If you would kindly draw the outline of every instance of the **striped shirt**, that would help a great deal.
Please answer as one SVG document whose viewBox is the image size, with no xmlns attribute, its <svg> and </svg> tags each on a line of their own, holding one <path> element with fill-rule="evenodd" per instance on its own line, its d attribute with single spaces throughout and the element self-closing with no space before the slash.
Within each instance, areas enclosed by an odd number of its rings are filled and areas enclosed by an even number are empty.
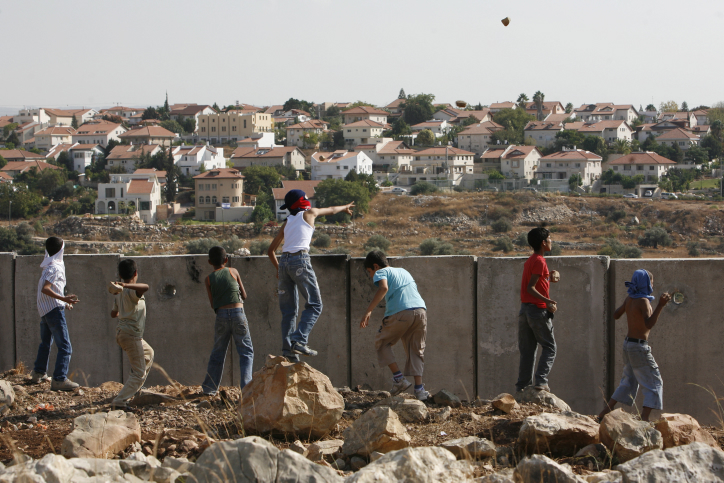
<svg viewBox="0 0 724 483">
<path fill-rule="evenodd" d="M 66 304 L 61 301 L 48 296 L 41 292 L 46 281 L 50 283 L 53 291 L 63 297 L 66 283 L 65 268 L 63 263 L 52 263 L 44 269 L 38 284 L 37 299 L 37 305 L 40 316 L 42 317 L 57 307 L 64 308 Z"/>
</svg>

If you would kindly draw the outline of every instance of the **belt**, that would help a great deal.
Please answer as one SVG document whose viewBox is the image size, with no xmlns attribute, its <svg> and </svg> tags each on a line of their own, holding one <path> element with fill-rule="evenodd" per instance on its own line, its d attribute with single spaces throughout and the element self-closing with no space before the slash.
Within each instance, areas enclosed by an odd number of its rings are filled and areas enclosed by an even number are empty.
<svg viewBox="0 0 724 483">
<path fill-rule="evenodd" d="M 292 256 L 301 254 L 305 254 L 308 253 L 308 250 L 299 250 L 301 251 L 293 252 L 285 252 L 281 255 L 288 255 Z"/>
<path fill-rule="evenodd" d="M 628 337 L 627 338 L 626 336 L 625 341 L 630 342 L 642 344 L 648 343 L 648 341 L 644 339 L 640 339 Z"/>
</svg>

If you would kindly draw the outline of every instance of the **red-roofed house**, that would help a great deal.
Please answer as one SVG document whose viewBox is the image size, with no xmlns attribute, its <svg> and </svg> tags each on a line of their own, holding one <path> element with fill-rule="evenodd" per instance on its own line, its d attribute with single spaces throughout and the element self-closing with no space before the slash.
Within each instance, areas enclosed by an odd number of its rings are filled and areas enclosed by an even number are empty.
<svg viewBox="0 0 724 483">
<path fill-rule="evenodd" d="M 40 172 L 46 169 L 62 169 L 58 167 L 42 161 L 37 160 L 32 162 L 18 161 L 9 162 L 0 170 L 13 177 L 21 173 L 27 172 L 35 169 Z"/>
<path fill-rule="evenodd" d="M 365 119 L 343 125 L 342 128 L 346 147 L 353 148 L 360 144 L 368 144 L 384 142 L 386 138 L 383 138 L 383 131 L 391 129 L 391 125 L 387 124 Z"/>
<path fill-rule="evenodd" d="M 252 166 L 290 166 L 299 172 L 304 171 L 305 167 L 306 158 L 300 149 L 295 146 L 290 146 L 286 147 L 262 148 L 238 147 L 231 155 L 230 160 L 234 163 L 234 167 L 241 169 Z"/>
<path fill-rule="evenodd" d="M 565 108 L 561 102 L 555 101 L 543 101 L 542 107 L 543 119 L 551 114 L 560 114 L 565 113 Z M 528 102 L 525 109 L 527 114 L 537 116 L 538 111 L 537 106 L 535 102 Z"/>
<path fill-rule="evenodd" d="M 243 189 L 244 177 L 237 168 L 219 168 L 204 172 L 194 177 L 196 192 L 196 205 L 195 220 L 222 220 L 222 216 L 225 221 L 247 221 L 254 207 L 243 205 Z"/>
<path fill-rule="evenodd" d="M 482 155 L 483 161 L 489 163 L 495 163 L 500 162 L 500 172 L 508 178 L 521 179 L 534 179 L 542 154 L 536 146 L 527 146 L 511 145 L 503 149 L 491 149 Z"/>
<path fill-rule="evenodd" d="M 77 131 L 71 127 L 48 127 L 48 128 L 35 132 L 35 147 L 48 152 L 54 146 L 58 144 L 71 144 L 73 134 Z"/>
<path fill-rule="evenodd" d="M 466 174 L 473 174 L 474 152 L 452 147 L 432 147 L 416 152 L 410 167 L 410 172 L 404 171 L 399 173 L 398 180 L 398 185 L 412 185 L 419 181 L 426 181 L 447 187 L 458 186 Z"/>
<path fill-rule="evenodd" d="M 575 130 L 585 135 L 593 135 L 601 137 L 608 143 L 611 144 L 618 140 L 625 140 L 630 142 L 632 140 L 633 130 L 627 121 L 619 120 L 610 120 L 608 121 L 599 121 L 591 123 L 581 122 L 574 122 L 565 124 L 565 129 L 570 130 Z"/>
<path fill-rule="evenodd" d="M 305 135 L 310 134 L 315 134 L 320 137 L 323 132 L 327 131 L 328 122 L 317 120 L 311 120 L 309 121 L 301 122 L 287 127 L 286 134 L 286 145 L 289 146 L 305 147 L 305 144 L 314 148 L 315 143 L 308 141 L 305 142 Z"/>
<path fill-rule="evenodd" d="M 124 133 L 119 136 L 122 141 L 127 141 L 134 144 L 146 144 L 151 145 L 155 144 L 168 147 L 177 139 L 179 135 L 160 126 L 145 126 L 139 128 L 133 129 Z"/>
<path fill-rule="evenodd" d="M 118 214 L 136 211 L 143 222 L 149 224 L 155 224 L 157 219 L 156 209 L 161 202 L 161 186 L 157 174 L 151 173 L 134 173 L 130 174 L 110 174 L 110 183 L 100 183 L 98 187 L 98 197 L 96 201 L 96 214 Z"/>
<path fill-rule="evenodd" d="M 535 179 L 552 180 L 567 180 L 574 174 L 578 174 L 582 177 L 583 186 L 590 186 L 602 175 L 602 157 L 594 153 L 580 149 L 573 150 L 564 148 L 562 152 L 556 152 L 540 158 L 539 165 L 535 172 Z"/>
<path fill-rule="evenodd" d="M 400 173 L 405 171 L 409 172 L 411 163 L 416 152 L 415 150 L 411 149 L 402 141 L 391 141 L 372 144 L 357 145 L 354 151 L 360 151 L 365 153 L 373 161 L 373 170 L 375 174 L 379 173 L 387 173 L 391 171 Z"/>
<path fill-rule="evenodd" d="M 594 122 L 606 120 L 622 120 L 626 121 L 630 124 L 634 122 L 640 115 L 633 105 L 616 105 L 612 103 L 598 103 L 596 104 L 584 104 L 573 111 L 574 116 L 584 122 Z"/>
<path fill-rule="evenodd" d="M 101 120 L 88 122 L 79 127 L 73 135 L 72 143 L 75 143 L 99 145 L 105 148 L 111 139 L 120 142 L 119 136 L 127 131 L 122 125 Z"/>
<path fill-rule="evenodd" d="M 701 139 L 700 135 L 681 128 L 676 128 L 658 136 L 656 139 L 660 144 L 672 146 L 676 144 L 684 151 L 688 150 L 691 145 L 698 145 Z"/>
<path fill-rule="evenodd" d="M 156 144 L 134 144 L 132 145 L 120 145 L 113 148 L 106 158 L 106 164 L 107 168 L 114 168 L 121 167 L 125 169 L 128 174 L 132 173 L 136 171 L 138 162 L 144 157 L 150 157 L 155 155 L 162 150 L 162 147 Z"/>
<path fill-rule="evenodd" d="M 338 179 L 343 179 L 352 171 L 362 174 L 372 174 L 372 160 L 363 152 L 339 150 L 331 153 L 323 152 L 315 152 L 311 157 L 311 176 L 313 180 Z"/>
<path fill-rule="evenodd" d="M 0 182 L 5 182 L 11 184 L 12 184 L 13 180 L 13 177 L 8 174 L 8 173 L 0 171 Z"/>
<path fill-rule="evenodd" d="M 209 170 L 224 168 L 226 165 L 223 149 L 206 144 L 207 145 L 193 145 L 189 146 L 185 145 L 173 147 L 173 151 L 174 160 L 182 174 L 189 176 L 200 174 L 203 168 L 208 171 Z"/>
<path fill-rule="evenodd" d="M 531 121 L 524 127 L 524 136 L 526 140 L 531 139 L 537 146 L 544 147 L 549 147 L 555 143 L 557 133 L 565 129 L 562 122 L 550 122 L 546 120 L 544 121 Z"/>
<path fill-rule="evenodd" d="M 282 210 L 281 207 L 284 203 L 284 198 L 287 192 L 294 189 L 298 189 L 304 191 L 311 204 L 312 208 L 317 207 L 317 201 L 315 197 L 315 192 L 317 185 L 322 182 L 318 180 L 316 181 L 295 181 L 282 181 L 283 188 L 276 188 L 272 189 L 275 202 L 275 213 L 278 221 L 283 221 L 287 218 L 289 214 L 288 210 Z"/>
<path fill-rule="evenodd" d="M 420 123 L 411 126 L 412 132 L 420 132 L 424 130 L 430 130 L 434 134 L 436 138 L 442 137 L 451 127 L 446 120 L 431 120 Z"/>
<path fill-rule="evenodd" d="M 657 182 L 659 178 L 666 174 L 670 168 L 676 167 L 676 163 L 654 152 L 635 152 L 630 154 L 622 156 L 614 160 L 610 160 L 603 164 L 603 171 L 611 169 L 615 172 L 632 177 L 640 174 L 644 176 L 647 182 Z"/>
<path fill-rule="evenodd" d="M 359 106 L 343 111 L 344 121 L 345 124 L 353 123 L 358 121 L 367 120 L 382 124 L 386 124 L 389 113 L 385 111 L 369 106 Z"/>
<path fill-rule="evenodd" d="M 514 109 L 518 107 L 516 103 L 508 101 L 506 102 L 501 102 L 491 103 L 489 107 L 489 108 L 492 113 L 496 113 L 504 109 Z"/>
<path fill-rule="evenodd" d="M 215 114 L 216 112 L 210 105 L 198 105 L 194 104 L 179 108 L 171 111 L 169 114 L 170 119 L 176 121 L 182 121 L 189 118 L 193 118 L 196 122 L 196 124 L 194 132 L 198 132 L 199 128 L 199 116 L 204 115 Z"/>
<path fill-rule="evenodd" d="M 83 144 L 76 143 L 68 149 L 69 154 L 72 160 L 73 168 L 77 173 L 84 173 L 86 168 L 91 165 L 94 159 L 96 159 L 105 154 L 105 151 L 97 145 Z"/>
<path fill-rule="evenodd" d="M 23 150 L 15 149 L 10 150 L 0 150 L 0 154 L 6 161 L 11 162 L 21 162 L 44 161 L 46 158 L 46 156 L 30 152 Z"/>
<path fill-rule="evenodd" d="M 502 130 L 503 126 L 492 121 L 487 121 L 476 124 L 473 124 L 467 127 L 457 135 L 457 146 L 461 149 L 473 152 L 478 155 L 482 155 L 491 145 L 488 143 L 492 142 L 492 134 L 497 131 Z"/>
</svg>

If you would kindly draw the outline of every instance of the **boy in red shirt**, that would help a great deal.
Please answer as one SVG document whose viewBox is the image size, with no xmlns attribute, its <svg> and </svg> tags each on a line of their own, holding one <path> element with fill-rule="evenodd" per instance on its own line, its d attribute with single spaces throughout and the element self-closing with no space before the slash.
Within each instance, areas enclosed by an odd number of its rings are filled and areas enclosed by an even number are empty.
<svg viewBox="0 0 724 483">
<path fill-rule="evenodd" d="M 519 376 L 515 388 L 520 391 L 533 384 L 534 368 L 538 343 L 543 348 L 535 375 L 535 389 L 549 391 L 548 378 L 556 355 L 556 345 L 553 332 L 552 318 L 557 309 L 556 302 L 549 297 L 550 274 L 544 256 L 545 252 L 551 251 L 552 243 L 549 231 L 542 226 L 531 230 L 528 234 L 527 239 L 534 252 L 525 263 L 521 285 L 521 308 L 519 313 L 518 330 L 518 342 L 520 354 Z"/>
</svg>

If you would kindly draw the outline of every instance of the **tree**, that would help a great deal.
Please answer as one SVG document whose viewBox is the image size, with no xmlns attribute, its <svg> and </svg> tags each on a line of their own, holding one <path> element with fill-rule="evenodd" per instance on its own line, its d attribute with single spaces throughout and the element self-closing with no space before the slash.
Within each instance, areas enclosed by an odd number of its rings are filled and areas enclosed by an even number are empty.
<svg viewBox="0 0 724 483">
<path fill-rule="evenodd" d="M 574 107 L 572 103 L 567 103 L 565 107 L 565 112 L 568 114 L 572 113 Z"/>
<path fill-rule="evenodd" d="M 719 159 L 724 151 L 721 141 L 716 137 L 712 134 L 707 134 L 701 141 L 700 145 L 708 151 L 710 160 Z"/>
<path fill-rule="evenodd" d="M 681 105 L 681 111 L 686 112 L 690 111 L 689 110 L 688 105 L 686 101 L 683 101 Z"/>
<path fill-rule="evenodd" d="M 648 104 L 645 109 L 645 111 L 650 112 L 655 112 L 657 111 L 656 107 L 652 104 Z"/>
<path fill-rule="evenodd" d="M 632 152 L 631 145 L 629 141 L 625 139 L 616 139 L 613 145 L 613 150 L 618 154 L 622 154 L 627 155 Z"/>
<path fill-rule="evenodd" d="M 565 129 L 556 133 L 555 140 L 554 149 L 557 151 L 562 151 L 563 147 L 574 147 L 572 146 L 580 147 L 584 144 L 585 136 L 578 131 Z"/>
<path fill-rule="evenodd" d="M 319 134 L 318 134 L 314 132 L 308 132 L 307 134 L 306 132 L 302 138 L 304 148 L 316 147 L 319 142 Z"/>
<path fill-rule="evenodd" d="M 212 107 L 216 112 L 220 112 L 220 108 L 216 102 L 214 102 L 214 105 L 213 103 Z"/>
<path fill-rule="evenodd" d="M 355 216 L 360 213 L 366 213 L 369 211 L 370 195 L 368 189 L 360 183 L 347 181 L 340 179 L 328 179 L 321 182 L 317 187 L 315 191 L 315 197 L 320 207 L 338 206 L 347 204 L 351 202 L 355 203 L 354 210 Z M 331 222 L 338 221 L 346 221 L 350 216 L 340 212 L 339 214 L 325 217 Z"/>
<path fill-rule="evenodd" d="M 142 115 L 142 120 L 154 119 L 158 119 L 161 117 L 160 116 L 156 108 L 152 106 L 149 106 L 149 107 L 145 109 L 143 114 Z"/>
<path fill-rule="evenodd" d="M 52 193 L 67 180 L 67 178 L 63 170 L 55 169 L 44 169 L 37 177 L 37 181 L 35 185 L 36 189 L 40 190 L 41 193 L 48 194 Z"/>
<path fill-rule="evenodd" d="M 285 145 L 286 141 L 287 134 L 286 131 L 286 126 L 283 124 L 279 124 L 275 129 L 274 134 L 275 132 L 275 144 Z"/>
<path fill-rule="evenodd" d="M 0 168 L 2 168 L 7 165 L 7 161 L 1 154 L 0 156 Z"/>
<path fill-rule="evenodd" d="M 494 122 L 498 123 L 508 130 L 519 132 L 521 140 L 522 142 L 522 137 L 523 131 L 528 122 L 534 120 L 535 117 L 527 113 L 522 109 L 503 109 L 494 114 L 493 118 Z"/>
<path fill-rule="evenodd" d="M 0 213 L 8 214 L 9 202 L 12 201 L 11 210 L 11 216 L 17 218 L 26 218 L 34 215 L 38 213 L 42 207 L 41 197 L 27 188 L 21 185 L 11 185 L 8 183 L 0 183 Z"/>
<path fill-rule="evenodd" d="M 604 162 L 607 160 L 608 155 L 609 151 L 607 146 L 603 138 L 599 136 L 590 135 L 585 137 L 583 144 L 583 149 L 594 153 L 602 157 Z"/>
<path fill-rule="evenodd" d="M 678 163 L 683 162 L 684 158 L 684 153 L 677 143 L 673 143 L 669 150 L 669 159 Z"/>
<path fill-rule="evenodd" d="M 256 195 L 263 193 L 271 194 L 273 188 L 280 187 L 281 181 L 281 176 L 274 167 L 264 166 L 251 166 L 244 169 L 243 174 L 245 178 L 244 183 L 244 191 L 249 194 Z"/>
<path fill-rule="evenodd" d="M 526 109 L 529 99 L 527 95 L 525 93 L 521 93 L 518 97 L 516 102 L 520 109 Z"/>
<path fill-rule="evenodd" d="M 660 105 L 659 112 L 679 112 L 679 107 L 678 105 L 675 101 L 671 100 L 666 102 L 662 102 Z"/>
<path fill-rule="evenodd" d="M 705 163 L 709 161 L 709 154 L 708 150 L 698 145 L 692 144 L 686 152 L 684 158 L 685 160 L 694 164 L 700 164 Z"/>
<path fill-rule="evenodd" d="M 183 134 L 185 131 L 182 125 L 178 122 L 174 120 L 161 121 L 160 126 L 169 131 L 180 134 Z"/>
<path fill-rule="evenodd" d="M 418 135 L 416 139 L 416 144 L 423 146 L 430 146 L 434 145 L 436 139 L 434 133 L 429 129 L 423 129 Z"/>
<path fill-rule="evenodd" d="M 410 126 L 405 122 L 405 120 L 401 117 L 393 122 L 392 127 L 392 135 L 397 136 L 408 135 L 412 133 Z"/>
<path fill-rule="evenodd" d="M 341 111 L 339 107 L 335 105 L 332 106 L 326 110 L 325 121 L 326 119 L 339 117 L 341 115 Z"/>
<path fill-rule="evenodd" d="M 173 150 L 169 147 L 166 163 L 166 190 L 165 194 L 167 203 L 171 203 L 175 202 L 178 183 L 179 169 L 175 162 L 173 154 Z"/>
<path fill-rule="evenodd" d="M 76 116 L 76 114 L 74 114 L 71 123 L 71 127 L 75 129 L 76 129 L 79 127 L 78 120 Z"/>
<path fill-rule="evenodd" d="M 74 170 L 72 159 L 67 151 L 62 151 L 58 156 L 55 163 L 59 166 L 66 168 L 69 172 Z"/>
<path fill-rule="evenodd" d="M 12 143 L 13 147 L 17 146 L 20 147 L 22 143 L 21 143 L 17 133 L 18 132 L 14 130 L 10 132 L 9 136 L 7 136 L 5 142 L 6 146 L 8 146 Z"/>
<path fill-rule="evenodd" d="M 543 105 L 545 97 L 545 94 L 540 91 L 536 91 L 533 97 L 533 102 L 535 103 L 537 110 L 537 121 L 544 121 L 544 116 L 542 110 Z"/>
<path fill-rule="evenodd" d="M 406 95 L 404 89 L 401 88 L 399 93 L 398 95 L 398 99 L 405 99 L 406 97 Z"/>
<path fill-rule="evenodd" d="M 568 181 L 570 191 L 574 191 L 576 187 L 582 186 L 583 182 L 581 175 L 579 173 L 575 173 L 570 176 L 570 177 Z"/>
<path fill-rule="evenodd" d="M 165 102 L 164 103 L 163 108 L 166 113 L 170 113 L 170 108 L 168 100 L 168 93 L 166 92 Z"/>
<path fill-rule="evenodd" d="M 19 124 L 14 122 L 11 122 L 3 127 L 3 138 L 7 138 L 10 134 L 18 128 Z"/>
<path fill-rule="evenodd" d="M 359 100 L 355 102 L 350 104 L 349 104 L 345 111 L 356 107 L 366 106 L 369 107 L 376 107 L 372 104 L 364 101 Z"/>
<path fill-rule="evenodd" d="M 488 178 L 490 180 L 500 180 L 505 179 L 505 176 L 500 172 L 494 169 L 492 169 L 487 172 Z"/>
<path fill-rule="evenodd" d="M 423 195 L 433 193 L 438 191 L 438 187 L 433 184 L 425 181 L 418 181 L 411 187 L 410 194 L 413 195 Z"/>
<path fill-rule="evenodd" d="M 435 97 L 433 94 L 423 94 L 409 95 L 405 101 L 400 105 L 404 110 L 404 120 L 411 126 L 431 119 L 435 111 L 433 104 Z"/>
<path fill-rule="evenodd" d="M 308 101 L 295 99 L 296 98 L 290 98 L 284 103 L 283 108 L 285 112 L 293 109 L 302 110 L 307 112 L 311 112 L 313 103 Z"/>
</svg>

